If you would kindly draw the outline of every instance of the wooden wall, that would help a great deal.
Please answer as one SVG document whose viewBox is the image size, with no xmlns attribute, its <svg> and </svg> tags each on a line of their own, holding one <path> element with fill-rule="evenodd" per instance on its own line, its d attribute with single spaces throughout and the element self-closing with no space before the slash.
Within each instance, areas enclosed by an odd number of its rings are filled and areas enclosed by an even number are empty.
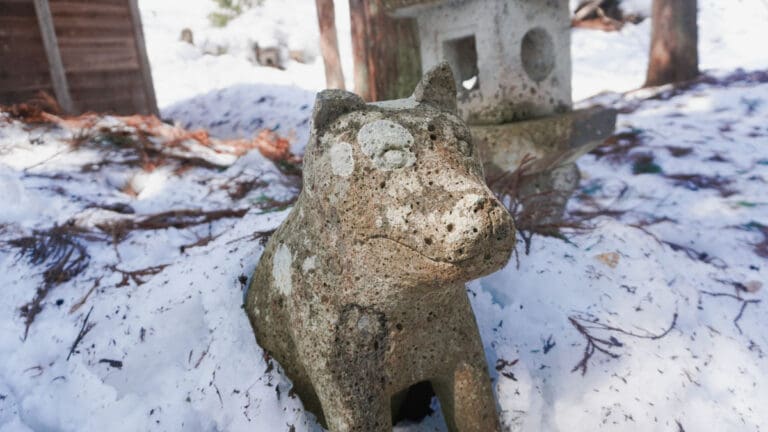
<svg viewBox="0 0 768 432">
<path fill-rule="evenodd" d="M 9 49 L 8 59 L 10 63 L 0 60 L 0 77 L 9 74 L 8 82 L 0 81 L 0 95 L 19 92 L 12 90 L 19 85 L 22 79 L 11 74 L 12 64 L 20 59 L 25 63 L 29 63 L 48 74 L 46 86 L 37 87 L 55 94 L 50 90 L 51 74 L 45 52 L 39 35 L 41 31 L 35 14 L 34 1 L 48 7 L 53 24 L 58 53 L 64 72 L 67 90 L 72 102 L 73 112 L 95 111 L 121 114 L 156 113 L 157 109 L 152 82 L 146 55 L 136 0 L 0 0 L 0 22 L 6 17 L 5 9 L 11 5 L 25 14 L 25 21 L 19 23 L 9 33 L 10 46 L 23 35 L 39 44 L 34 58 L 25 51 L 14 48 Z M 0 48 L 4 37 L 4 26 L 0 24 Z M 16 97 L 15 102 L 23 100 Z"/>
<path fill-rule="evenodd" d="M 0 0 L 0 103 L 5 105 L 31 99 L 39 90 L 43 90 L 54 95 L 47 59 L 39 28 L 34 5 L 32 0 Z"/>
</svg>

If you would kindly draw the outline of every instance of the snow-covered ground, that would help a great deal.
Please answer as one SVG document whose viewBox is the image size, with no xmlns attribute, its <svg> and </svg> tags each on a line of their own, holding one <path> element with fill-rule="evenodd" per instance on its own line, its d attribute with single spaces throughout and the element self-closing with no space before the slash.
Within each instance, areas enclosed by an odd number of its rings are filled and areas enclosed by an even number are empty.
<svg viewBox="0 0 768 432">
<path fill-rule="evenodd" d="M 568 241 L 534 236 L 531 251 L 498 273 L 467 285 L 478 319 L 503 421 L 512 430 L 539 431 L 765 431 L 768 426 L 768 320 L 765 313 L 768 260 L 768 73 L 733 73 L 736 68 L 768 69 L 768 52 L 759 45 L 767 39 L 768 5 L 761 0 L 700 0 L 701 68 L 716 70 L 717 79 L 679 91 L 601 95 L 598 99 L 621 110 L 615 144 L 580 159 L 583 181 L 568 210 L 575 217 L 591 216 L 588 230 L 568 233 Z M 315 431 L 320 429 L 291 392 L 287 378 L 266 362 L 241 309 L 243 283 L 258 261 L 265 233 L 279 225 L 298 182 L 254 151 L 234 161 L 189 167 L 171 157 L 139 161 L 125 137 L 96 131 L 84 139 L 82 131 L 21 123 L 0 113 L 0 317 L 0 431 L 178 431 Z M 277 44 L 316 55 L 314 1 L 269 1 L 220 30 L 209 27 L 206 17 L 214 5 L 208 0 L 141 1 L 141 6 L 155 84 L 163 115 L 191 128 L 204 127 L 221 138 L 250 137 L 264 127 L 293 138 L 296 152 L 305 144 L 314 91 L 324 86 L 321 60 L 287 63 L 285 71 L 253 65 L 248 59 L 248 40 Z M 574 98 L 581 99 L 603 91 L 626 91 L 643 81 L 649 29 L 648 21 L 613 33 L 583 30 L 573 31 Z M 438 413 L 415 425 L 398 425 L 400 432 L 444 430 Z M 25 320 L 19 310 L 48 288 L 25 339 Z M 177 40 L 184 27 L 192 29 L 199 49 Z M 348 38 L 341 37 L 346 77 L 351 78 Z M 200 49 L 220 45 L 230 47 L 225 55 L 204 55 Z M 244 210 L 231 217 L 213 217 L 219 210 Z M 191 153 L 211 160 L 210 148 Z M 348 14 L 343 1 L 337 3 L 337 16 Z M 340 36 L 349 24 L 339 20 Z M 166 212 L 194 209 L 204 213 Z"/>
<path fill-rule="evenodd" d="M 649 49 L 651 24 L 649 20 L 644 20 L 639 25 L 625 25 L 618 34 L 576 28 L 572 33 L 573 80 L 573 98 L 577 101 L 603 91 L 627 91 L 641 86 L 644 82 Z M 768 68 L 768 52 L 763 45 L 765 38 L 765 24 L 768 20 L 768 3 L 761 0 L 733 0 L 729 1 L 699 0 L 699 63 L 702 70 L 763 69 Z M 650 15 L 650 0 L 631 0 L 632 11 Z"/>
</svg>

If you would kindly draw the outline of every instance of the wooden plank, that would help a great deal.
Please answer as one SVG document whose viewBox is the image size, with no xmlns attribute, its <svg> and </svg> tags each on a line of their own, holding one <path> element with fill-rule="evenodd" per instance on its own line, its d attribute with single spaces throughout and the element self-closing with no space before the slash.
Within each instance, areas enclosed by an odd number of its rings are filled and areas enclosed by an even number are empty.
<svg viewBox="0 0 768 432">
<path fill-rule="evenodd" d="M 132 29 L 126 28 L 104 27 L 106 28 L 90 27 L 64 27 L 57 24 L 56 31 L 59 38 L 65 37 L 74 38 L 100 38 L 123 37 L 129 34 L 132 38 Z"/>
<path fill-rule="evenodd" d="M 42 41 L 36 21 L 31 23 L 32 28 L 27 27 L 26 29 L 14 27 L 0 27 L 0 42 L 8 44 L 17 41 L 21 43 L 28 43 L 35 42 L 42 47 Z M 0 26 L 4 26 L 1 19 L 0 21 Z"/>
<path fill-rule="evenodd" d="M 50 6 L 53 15 L 57 17 L 67 15 L 81 16 L 102 15 L 114 15 L 126 17 L 129 11 L 124 4 L 110 4 L 101 2 L 85 1 L 51 1 Z"/>
<path fill-rule="evenodd" d="M 140 66 L 134 43 L 131 39 L 119 39 L 101 41 L 95 40 L 77 42 L 78 39 L 69 39 L 66 44 L 59 44 L 67 74 L 71 74 L 75 72 L 115 70 L 138 70 Z"/>
<path fill-rule="evenodd" d="M 89 51 L 95 54 L 109 56 L 114 56 L 118 54 L 135 58 L 138 57 L 135 44 L 132 37 L 59 37 L 59 46 L 66 63 L 70 54 L 79 51 Z"/>
<path fill-rule="evenodd" d="M 34 0 L 35 8 L 37 13 L 38 21 L 49 64 L 54 91 L 56 98 L 59 104 L 65 112 L 74 112 L 74 108 L 68 88 L 66 76 L 59 50 L 51 14 L 47 0 Z"/>
<path fill-rule="evenodd" d="M 108 101 L 114 99 L 130 99 L 135 92 L 142 93 L 142 88 L 141 81 L 137 79 L 116 81 L 112 79 L 111 73 L 104 73 L 102 79 L 98 81 L 102 86 L 86 85 L 70 88 L 74 99 L 80 101 L 87 103 L 88 109 L 92 109 L 92 103 Z"/>
<path fill-rule="evenodd" d="M 50 4 L 67 3 L 81 3 L 90 4 L 95 3 L 102 4 L 115 5 L 119 5 L 126 8 L 126 4 L 125 0 L 49 0 Z"/>
<path fill-rule="evenodd" d="M 78 17 L 57 16 L 55 23 L 57 30 L 76 29 L 105 29 L 120 30 L 128 32 L 131 30 L 132 26 L 130 22 L 124 17 L 117 16 L 106 19 L 93 18 L 77 16 Z"/>
<path fill-rule="evenodd" d="M 88 71 L 73 73 L 68 73 L 68 77 L 70 88 L 73 92 L 75 88 L 80 89 L 110 90 L 115 88 L 134 87 L 141 87 L 142 76 L 140 71 L 137 69 L 132 71 Z"/>
<path fill-rule="evenodd" d="M 100 94 L 82 94 L 77 97 L 78 102 L 88 107 L 88 111 L 93 111 L 129 115 L 134 114 L 146 104 L 143 98 L 143 91 L 133 92 L 121 91 L 120 94 L 114 95 L 105 91 Z M 133 95 L 137 95 L 142 99 L 136 100 Z"/>
<path fill-rule="evenodd" d="M 35 13 L 34 6 L 32 2 L 28 0 L 24 2 L 16 2 L 0 1 L 0 16 L 8 16 L 29 17 L 34 19 Z"/>
<path fill-rule="evenodd" d="M 30 74 L 10 76 L 5 77 L 0 74 L 0 89 L 12 89 L 15 91 L 35 91 L 38 89 L 51 86 L 50 76 L 46 73 L 28 73 Z"/>
<path fill-rule="evenodd" d="M 86 71 L 75 73 L 69 73 L 68 78 L 71 91 L 75 89 L 94 89 L 107 90 L 114 87 L 122 87 L 141 88 L 142 75 L 140 71 L 137 69 L 132 71 Z"/>
<path fill-rule="evenodd" d="M 42 40 L 38 37 L 35 39 L 31 38 L 27 39 L 5 38 L 0 38 L 0 53 L 6 53 L 9 55 L 17 57 L 34 58 L 38 59 L 41 54 L 44 59 L 45 55 L 45 51 Z"/>
<path fill-rule="evenodd" d="M 0 16 L 0 25 L 2 25 L 1 30 L 2 28 L 5 34 L 6 30 L 10 34 L 14 34 L 18 32 L 23 33 L 28 33 L 37 29 L 37 21 L 35 17 L 30 17 L 12 16 Z"/>
<path fill-rule="evenodd" d="M 138 54 L 140 66 L 143 77 L 144 94 L 147 105 L 147 112 L 159 116 L 159 112 L 153 85 L 151 70 L 147 54 L 140 15 L 137 0 L 127 0 L 130 11 L 131 19 L 134 29 L 134 37 Z"/>
<path fill-rule="evenodd" d="M 19 76 L 31 73 L 38 73 L 43 72 L 51 74 L 44 52 L 40 52 L 34 56 L 30 56 L 27 54 L 21 54 L 17 52 L 10 53 L 10 55 L 0 52 L 0 75 L 15 76 Z"/>
<path fill-rule="evenodd" d="M 136 90 L 135 88 L 127 87 L 114 87 L 107 89 L 80 89 L 72 91 L 73 98 L 83 105 L 88 107 L 88 110 L 92 110 L 94 105 L 98 103 L 106 103 L 112 100 L 123 99 L 130 99 Z"/>
<path fill-rule="evenodd" d="M 120 57 L 114 55 L 109 57 L 99 56 L 90 57 L 86 56 L 80 56 L 76 58 L 83 60 L 78 62 L 67 63 L 67 73 L 74 73 L 96 71 L 122 71 L 141 70 L 139 65 L 134 57 Z"/>
<path fill-rule="evenodd" d="M 0 104 L 5 105 L 9 105 L 29 100 L 33 98 L 37 95 L 39 91 L 44 91 L 49 94 L 53 94 L 53 89 L 49 87 L 32 90 L 24 90 L 20 91 L 16 90 L 0 90 Z"/>
<path fill-rule="evenodd" d="M 0 0 L 0 90 L 6 103 L 17 103 L 28 99 L 32 96 L 41 88 L 51 88 L 50 72 L 44 47 L 39 29 L 33 1 L 29 0 Z"/>
</svg>

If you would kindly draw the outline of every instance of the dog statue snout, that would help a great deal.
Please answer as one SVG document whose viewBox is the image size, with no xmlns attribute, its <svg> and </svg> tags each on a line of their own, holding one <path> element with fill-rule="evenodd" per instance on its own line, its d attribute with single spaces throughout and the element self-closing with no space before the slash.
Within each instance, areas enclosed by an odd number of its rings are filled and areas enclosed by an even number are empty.
<svg viewBox="0 0 768 432">
<path fill-rule="evenodd" d="M 445 245 L 447 247 L 446 254 L 449 261 L 458 262 L 481 258 L 480 262 L 491 261 L 487 263 L 488 267 L 497 268 L 495 257 L 502 257 L 506 259 L 514 246 L 514 233 L 512 220 L 509 214 L 499 201 L 488 192 L 483 195 L 469 194 L 460 199 L 445 219 L 447 235 Z M 485 267 L 478 270 L 485 274 Z"/>
</svg>

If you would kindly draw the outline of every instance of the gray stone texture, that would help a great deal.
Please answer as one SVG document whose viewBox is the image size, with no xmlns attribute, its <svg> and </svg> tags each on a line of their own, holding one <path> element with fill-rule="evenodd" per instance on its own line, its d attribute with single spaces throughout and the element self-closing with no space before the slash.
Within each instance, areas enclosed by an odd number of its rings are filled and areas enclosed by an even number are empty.
<svg viewBox="0 0 768 432">
<path fill-rule="evenodd" d="M 259 344 L 277 360 L 294 383 L 294 389 L 304 403 L 331 431 L 391 432 L 392 404 L 413 384 L 429 380 L 439 397 L 450 431 L 492 432 L 500 429 L 482 344 L 464 283 L 492 272 L 506 264 L 516 240 L 510 215 L 485 184 L 482 163 L 467 126 L 456 114 L 456 89 L 448 64 L 442 63 L 426 74 L 412 98 L 367 105 L 356 95 L 340 91 L 320 92 L 313 114 L 312 134 L 305 153 L 303 190 L 289 216 L 271 238 L 253 276 L 246 299 L 246 310 Z"/>
<path fill-rule="evenodd" d="M 471 129 L 475 144 L 482 158 L 486 174 L 490 180 L 504 173 L 515 171 L 526 154 L 537 159 L 528 171 L 529 174 L 549 172 L 559 166 L 571 163 L 594 148 L 613 133 L 617 114 L 615 110 L 601 107 L 593 107 L 531 120 L 521 121 L 497 125 L 472 125 Z"/>
</svg>

